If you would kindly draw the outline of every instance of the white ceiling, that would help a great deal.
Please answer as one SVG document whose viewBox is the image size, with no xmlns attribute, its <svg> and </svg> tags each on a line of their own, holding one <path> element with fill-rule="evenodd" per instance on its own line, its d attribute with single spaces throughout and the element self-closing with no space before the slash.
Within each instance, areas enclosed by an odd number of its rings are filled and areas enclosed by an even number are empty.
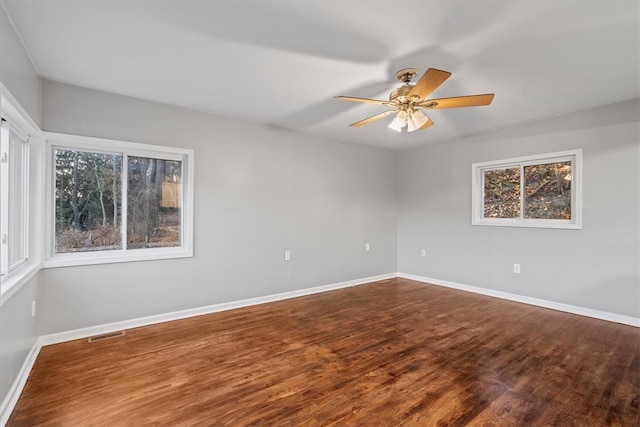
<svg viewBox="0 0 640 427">
<path fill-rule="evenodd" d="M 636 1 L 264 1 L 23 0 L 2 0 L 40 75 L 47 79 L 113 92 L 245 120 L 389 148 L 404 148 L 491 130 L 520 122 L 640 97 L 640 3 Z M 385 107 L 349 103 L 332 99 L 335 94 L 385 99 L 396 85 L 395 71 L 408 67 L 418 68 L 420 74 L 430 67 L 451 71 L 454 75 L 432 94 L 432 98 L 494 92 L 496 96 L 492 106 L 429 112 L 436 125 L 425 131 L 399 134 L 386 127 L 392 116 L 360 128 L 349 128 L 348 124 L 383 111 Z"/>
</svg>

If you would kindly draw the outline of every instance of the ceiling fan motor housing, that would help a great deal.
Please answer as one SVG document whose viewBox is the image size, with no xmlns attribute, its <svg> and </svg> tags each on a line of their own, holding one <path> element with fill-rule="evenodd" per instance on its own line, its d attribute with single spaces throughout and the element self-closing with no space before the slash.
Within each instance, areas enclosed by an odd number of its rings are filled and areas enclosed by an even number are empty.
<svg viewBox="0 0 640 427">
<path fill-rule="evenodd" d="M 418 72 L 417 69 L 413 68 L 406 68 L 399 70 L 396 74 L 396 78 L 400 81 L 401 81 L 407 84 L 416 76 Z"/>
<path fill-rule="evenodd" d="M 406 95 L 410 92 L 414 85 L 412 85 L 406 84 L 395 89 L 390 93 L 389 100 L 392 101 L 396 100 L 396 99 L 401 102 L 405 100 L 406 99 Z"/>
</svg>

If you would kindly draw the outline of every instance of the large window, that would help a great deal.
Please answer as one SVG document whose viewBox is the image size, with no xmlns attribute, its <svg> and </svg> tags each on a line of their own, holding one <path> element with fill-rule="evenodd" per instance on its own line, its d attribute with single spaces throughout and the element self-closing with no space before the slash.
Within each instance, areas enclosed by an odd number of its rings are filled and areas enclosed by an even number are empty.
<svg viewBox="0 0 640 427">
<path fill-rule="evenodd" d="M 186 150 L 113 141 L 65 136 L 64 140 L 50 139 L 51 171 L 51 207 L 52 217 L 50 255 L 45 265 L 50 266 L 142 260 L 188 256 L 192 255 L 192 151 Z"/>
<path fill-rule="evenodd" d="M 27 138 L 3 119 L 0 131 L 0 261 L 0 274 L 4 276 L 22 264 L 27 261 L 28 221 L 28 155 Z"/>
<path fill-rule="evenodd" d="M 558 228 L 581 228 L 581 150 L 563 152 L 472 164 L 472 224 L 477 225 L 487 225 Z"/>
</svg>

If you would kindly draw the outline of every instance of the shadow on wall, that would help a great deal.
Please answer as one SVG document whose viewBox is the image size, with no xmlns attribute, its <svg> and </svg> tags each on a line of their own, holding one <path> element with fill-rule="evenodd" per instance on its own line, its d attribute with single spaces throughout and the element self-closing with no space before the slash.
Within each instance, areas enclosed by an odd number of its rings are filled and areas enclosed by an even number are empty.
<svg viewBox="0 0 640 427">
<path fill-rule="evenodd" d="M 569 114 L 563 113 L 556 116 L 524 123 L 517 123 L 502 129 L 494 131 L 490 131 L 492 140 L 496 141 L 514 138 L 514 129 L 517 129 L 517 137 L 529 137 L 596 128 L 628 123 L 638 122 L 638 117 L 640 117 L 640 98 L 636 98 L 631 100 L 621 102 L 602 107 L 598 107 L 582 111 L 580 114 Z M 540 127 L 540 121 L 544 121 L 544 126 Z"/>
</svg>

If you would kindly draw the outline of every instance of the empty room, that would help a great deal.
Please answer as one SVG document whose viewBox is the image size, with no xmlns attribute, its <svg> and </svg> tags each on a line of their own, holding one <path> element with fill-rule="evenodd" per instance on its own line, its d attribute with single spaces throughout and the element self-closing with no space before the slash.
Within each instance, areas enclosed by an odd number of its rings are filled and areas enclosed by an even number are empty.
<svg viewBox="0 0 640 427">
<path fill-rule="evenodd" d="M 0 426 L 281 425 L 294 426 L 640 426 L 640 3 L 636 1 L 432 1 L 0 0 Z"/>
</svg>

